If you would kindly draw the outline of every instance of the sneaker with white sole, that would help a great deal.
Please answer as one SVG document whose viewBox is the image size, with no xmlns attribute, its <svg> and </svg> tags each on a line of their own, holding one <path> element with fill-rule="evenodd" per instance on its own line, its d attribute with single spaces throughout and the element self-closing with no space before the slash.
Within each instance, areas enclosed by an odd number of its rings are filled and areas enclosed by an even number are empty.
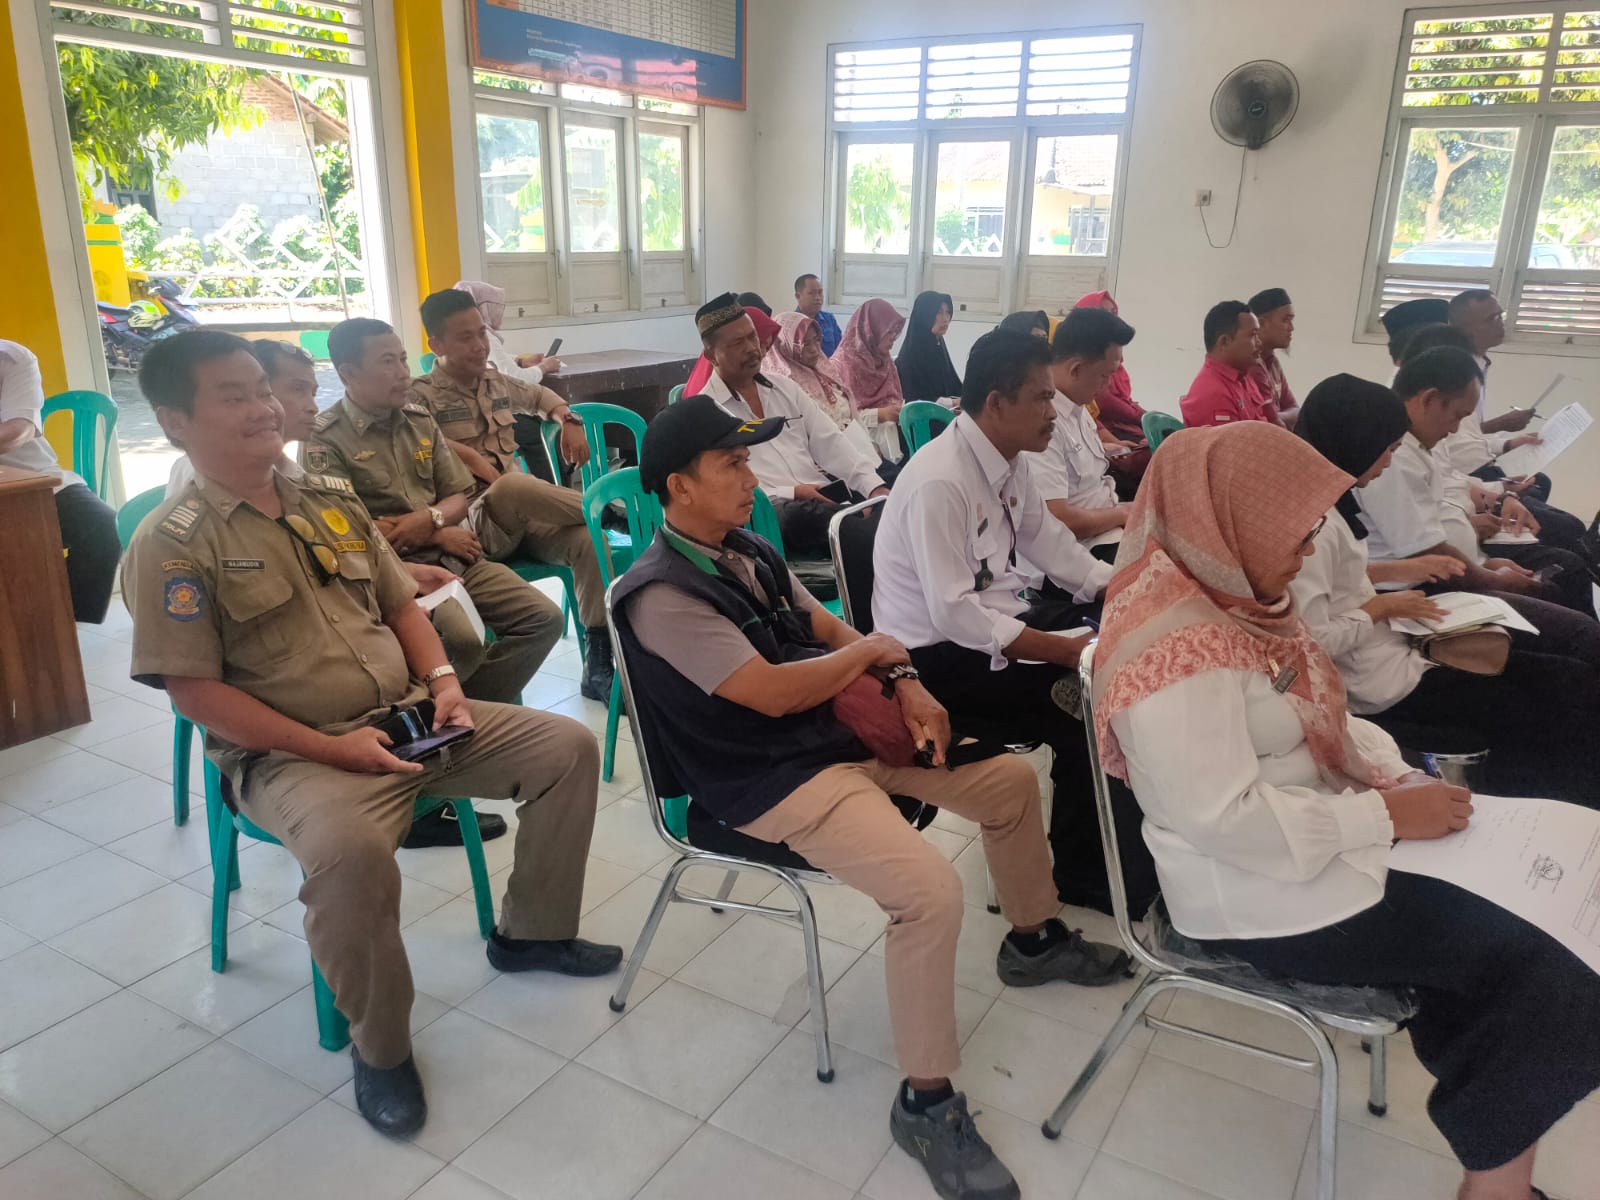
<svg viewBox="0 0 1600 1200">
<path fill-rule="evenodd" d="M 918 1114 L 906 1110 L 898 1093 L 891 1111 L 891 1130 L 894 1141 L 924 1167 L 933 1186 L 942 1200 L 1020 1200 L 1021 1192 L 1016 1181 L 979 1132 L 960 1092 Z"/>
</svg>

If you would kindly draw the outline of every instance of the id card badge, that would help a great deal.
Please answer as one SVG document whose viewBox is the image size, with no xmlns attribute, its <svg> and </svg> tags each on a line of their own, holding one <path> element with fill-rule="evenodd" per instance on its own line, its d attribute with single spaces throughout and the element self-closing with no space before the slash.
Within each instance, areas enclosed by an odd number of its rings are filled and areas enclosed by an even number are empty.
<svg viewBox="0 0 1600 1200">
<path fill-rule="evenodd" d="M 980 592 L 985 591 L 994 581 L 994 574 L 985 559 L 981 568 L 974 576 L 974 590 Z"/>
<path fill-rule="evenodd" d="M 1268 665 L 1273 677 L 1272 688 L 1277 694 L 1282 695 L 1288 692 L 1299 678 L 1299 671 L 1292 666 L 1280 666 L 1275 660 L 1268 658 Z"/>
</svg>

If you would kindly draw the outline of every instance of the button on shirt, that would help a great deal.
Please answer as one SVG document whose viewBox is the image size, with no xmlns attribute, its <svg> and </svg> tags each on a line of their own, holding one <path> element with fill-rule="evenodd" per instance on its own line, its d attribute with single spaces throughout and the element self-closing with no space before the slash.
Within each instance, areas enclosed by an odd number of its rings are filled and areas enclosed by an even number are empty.
<svg viewBox="0 0 1600 1200">
<path fill-rule="evenodd" d="M 1412 646 L 1409 638 L 1391 628 L 1387 622 L 1376 622 L 1361 608 L 1377 594 L 1366 573 L 1368 557 L 1365 541 L 1356 538 L 1337 509 L 1330 510 L 1315 540 L 1315 553 L 1305 559 L 1291 589 L 1296 609 L 1320 645 L 1335 662 L 1345 683 L 1350 711 L 1359 714 L 1382 713 L 1411 693 L 1430 664 Z"/>
<path fill-rule="evenodd" d="M 947 641 L 989 654 L 995 671 L 1008 665 L 1003 652 L 1027 627 L 1020 618 L 1030 607 L 1022 593 L 1036 581 L 1018 562 L 1031 563 L 1082 604 L 1102 594 L 1113 568 L 1093 558 L 1065 526 L 1049 512 L 1031 478 L 1028 454 L 1008 463 L 967 413 L 962 413 L 945 434 L 933 440 L 908 461 L 888 499 L 875 541 L 873 607 L 874 626 L 914 649 Z"/>
<path fill-rule="evenodd" d="M 1389 467 L 1375 481 L 1355 491 L 1364 522 L 1369 532 L 1367 551 L 1373 561 L 1389 561 L 1412 557 L 1446 542 L 1474 562 L 1481 563 L 1484 557 L 1466 513 L 1458 505 L 1447 502 L 1444 466 L 1410 433 L 1406 434 Z"/>
<path fill-rule="evenodd" d="M 43 436 L 42 411 L 45 399 L 38 360 L 32 351 L 18 343 L 0 339 L 0 422 L 19 420 L 28 422 L 32 429 L 0 453 L 0 466 L 58 477 L 52 491 L 58 492 L 68 486 L 85 484 L 81 477 L 62 468 L 51 445 Z"/>
<path fill-rule="evenodd" d="M 1113 508 L 1118 502 L 1114 481 L 1108 473 L 1108 459 L 1094 422 L 1086 407 L 1077 405 L 1058 391 L 1053 399 L 1057 417 L 1049 446 L 1045 451 L 1024 453 L 1030 475 L 1041 499 L 1047 502 L 1060 500 L 1078 508 L 1097 510 Z M 1120 542 L 1123 530 L 1116 528 L 1082 541 L 1085 546 L 1090 547 Z"/>
<path fill-rule="evenodd" d="M 756 375 L 756 383 L 765 417 L 784 417 L 788 423 L 777 437 L 751 448 L 750 466 L 771 499 L 793 499 L 796 485 L 826 486 L 833 478 L 842 481 L 853 491 L 864 496 L 884 485 L 876 470 L 876 463 L 858 451 L 829 416 L 789 378 Z M 760 419 L 742 397 L 733 392 L 714 370 L 703 391 L 743 422 Z"/>
<path fill-rule="evenodd" d="M 317 542 L 337 552 L 340 573 L 325 585 L 311 564 L 310 552 L 289 529 L 201 475 L 174 501 L 166 502 L 140 525 L 122 566 L 122 590 L 134 622 L 131 677 L 159 688 L 165 675 L 217 680 L 238 688 L 291 719 L 321 730 L 358 721 L 376 710 L 417 696 L 400 643 L 381 618 L 411 600 L 417 590 L 344 480 L 312 475 L 297 483 L 279 473 L 275 486 L 285 515 L 298 514 L 311 524 Z M 232 768 L 248 755 L 214 736 L 210 748 Z"/>
<path fill-rule="evenodd" d="M 1270 404 L 1249 374 L 1208 356 L 1180 404 L 1181 414 L 1186 427 L 1200 427 L 1249 420 L 1271 421 L 1266 411 Z"/>
<path fill-rule="evenodd" d="M 370 513 L 377 517 L 400 516 L 433 506 L 448 496 L 473 491 L 474 477 L 445 442 L 443 433 L 426 406 L 410 403 L 399 409 L 373 415 L 345 397 L 317 417 L 312 433 L 301 448 L 301 462 L 308 471 L 347 477 Z"/>
<path fill-rule="evenodd" d="M 566 403 L 552 390 L 506 378 L 490 366 L 473 390 L 462 385 L 441 368 L 413 380 L 408 399 L 428 407 L 445 436 L 467 446 L 488 458 L 501 473 L 515 472 L 518 447 L 513 426 L 518 412 L 541 416 L 553 414 Z"/>
</svg>

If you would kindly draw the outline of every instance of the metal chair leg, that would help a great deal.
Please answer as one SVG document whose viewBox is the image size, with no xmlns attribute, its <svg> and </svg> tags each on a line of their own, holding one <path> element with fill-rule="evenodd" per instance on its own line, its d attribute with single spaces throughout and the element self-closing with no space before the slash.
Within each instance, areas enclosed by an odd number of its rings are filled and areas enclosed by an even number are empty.
<svg viewBox="0 0 1600 1200">
<path fill-rule="evenodd" d="M 608 1003 L 613 1012 L 622 1012 L 625 1008 L 629 992 L 664 914 L 674 895 L 681 875 L 693 860 L 681 856 L 669 870 L 627 962 L 617 988 Z"/>
<path fill-rule="evenodd" d="M 817 1077 L 820 1082 L 831 1083 L 835 1074 L 831 1056 L 824 980 L 821 967 L 819 938 L 812 901 L 803 883 L 786 875 L 785 880 L 795 898 L 805 946 L 810 1005 L 817 1060 Z"/>
<path fill-rule="evenodd" d="M 730 896 L 737 881 L 739 872 L 735 870 L 728 870 L 716 896 L 717 901 L 726 901 Z M 722 907 L 712 906 L 711 911 L 720 915 L 725 911 Z"/>
<path fill-rule="evenodd" d="M 1370 1058 L 1369 1069 L 1369 1096 L 1367 1107 L 1374 1116 L 1383 1117 L 1387 1112 L 1387 1037 L 1377 1037 L 1371 1040 L 1369 1047 Z"/>
<path fill-rule="evenodd" d="M 1331 1042 L 1322 1028 L 1308 1021 L 1311 1027 L 1310 1036 L 1320 1061 L 1319 1084 L 1319 1142 L 1317 1172 L 1316 1200 L 1335 1200 L 1336 1191 L 1337 1136 L 1338 1114 L 1338 1063 Z M 1375 1051 L 1374 1062 L 1378 1061 L 1382 1051 Z M 1383 1044 L 1381 1038 L 1374 1046 Z"/>
<path fill-rule="evenodd" d="M 1129 999 L 1117 1021 L 1041 1128 L 1045 1137 L 1053 1140 L 1059 1137 L 1067 1120 L 1132 1030 L 1142 1020 L 1149 1005 L 1157 995 L 1174 985 L 1171 977 L 1147 976 Z"/>
<path fill-rule="evenodd" d="M 1001 909 L 998 900 L 996 888 L 991 870 L 986 865 L 986 907 L 988 912 L 992 914 L 1001 914 Z"/>
</svg>

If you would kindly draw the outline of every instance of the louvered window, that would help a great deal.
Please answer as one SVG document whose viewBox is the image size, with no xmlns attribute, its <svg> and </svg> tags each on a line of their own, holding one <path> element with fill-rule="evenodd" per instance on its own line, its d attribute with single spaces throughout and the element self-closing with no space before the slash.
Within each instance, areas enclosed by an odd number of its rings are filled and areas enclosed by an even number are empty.
<svg viewBox="0 0 1600 1200">
<path fill-rule="evenodd" d="M 1381 315 L 1398 302 L 1423 296 L 1449 296 L 1470 287 L 1492 288 L 1504 304 L 1512 342 L 1552 343 L 1600 350 L 1600 9 L 1587 6 L 1506 4 L 1493 7 L 1413 10 L 1407 14 L 1388 145 L 1383 208 L 1375 215 L 1365 332 L 1376 336 Z"/>
<path fill-rule="evenodd" d="M 96 0 L 92 3 L 69 0 L 50 0 L 53 32 L 58 39 L 83 44 L 142 48 L 160 52 L 164 43 L 181 42 L 205 46 L 205 57 L 249 66 L 306 69 L 308 60 L 318 63 L 318 74 L 365 74 L 369 66 L 367 32 L 370 28 L 371 0 Z"/>
</svg>

